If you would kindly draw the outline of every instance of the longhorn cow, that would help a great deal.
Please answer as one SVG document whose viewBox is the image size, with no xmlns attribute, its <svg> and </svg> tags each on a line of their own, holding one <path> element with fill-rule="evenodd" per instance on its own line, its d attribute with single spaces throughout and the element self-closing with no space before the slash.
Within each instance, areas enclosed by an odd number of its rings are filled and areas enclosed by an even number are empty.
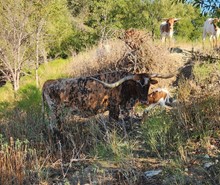
<svg viewBox="0 0 220 185">
<path fill-rule="evenodd" d="M 136 100 L 137 100 L 143 103 L 147 103 L 147 96 L 150 84 L 155 84 L 159 81 L 151 78 L 170 78 L 175 75 L 146 74 L 132 74 L 125 72 L 113 72 L 109 73 L 92 76 L 75 78 L 70 78 L 53 80 L 49 80 L 44 83 L 42 91 L 43 105 L 43 111 L 44 109 L 44 104 L 47 104 L 51 113 L 51 118 L 57 122 L 58 126 L 62 126 L 60 118 L 64 109 L 71 111 L 72 114 L 77 115 L 77 114 L 83 117 L 87 117 L 108 111 L 109 111 L 109 117 L 118 120 L 121 107 L 122 108 L 126 108 L 126 103 L 133 102 L 132 106 L 134 105 Z"/>
</svg>

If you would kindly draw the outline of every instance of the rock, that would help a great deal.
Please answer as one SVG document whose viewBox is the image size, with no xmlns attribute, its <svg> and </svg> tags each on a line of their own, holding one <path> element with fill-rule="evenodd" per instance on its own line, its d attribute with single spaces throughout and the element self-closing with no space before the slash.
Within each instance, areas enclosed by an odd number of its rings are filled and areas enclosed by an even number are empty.
<svg viewBox="0 0 220 185">
<path fill-rule="evenodd" d="M 145 177 L 147 177 L 147 178 L 155 176 L 161 173 L 163 171 L 161 170 L 152 170 L 144 172 Z"/>
<path fill-rule="evenodd" d="M 214 165 L 214 162 L 207 162 L 204 164 L 204 168 L 209 168 Z"/>
</svg>

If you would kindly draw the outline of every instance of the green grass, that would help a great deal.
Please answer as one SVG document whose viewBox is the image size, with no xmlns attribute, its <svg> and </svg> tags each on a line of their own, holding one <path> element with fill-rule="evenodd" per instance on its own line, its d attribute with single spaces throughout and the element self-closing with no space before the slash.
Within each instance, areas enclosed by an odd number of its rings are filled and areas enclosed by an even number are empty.
<svg viewBox="0 0 220 185">
<path fill-rule="evenodd" d="M 45 81 L 49 79 L 55 79 L 59 78 L 68 77 L 71 69 L 69 69 L 70 64 L 71 60 L 69 59 L 56 59 L 56 60 L 46 63 L 43 64 L 39 67 L 38 72 L 40 80 L 40 86 L 42 86 Z M 35 71 L 33 70 L 34 71 L 30 71 L 30 75 L 23 77 L 21 81 L 21 87 L 27 85 L 35 85 Z"/>
<path fill-rule="evenodd" d="M 198 62 L 197 62 L 194 67 L 193 72 L 193 73 L 195 76 L 195 78 L 196 82 L 200 83 L 204 83 L 202 84 L 206 83 L 207 85 L 209 78 L 210 80 L 210 74 L 211 74 L 216 71 L 213 70 L 215 70 L 213 65 L 208 63 L 199 64 Z"/>
<path fill-rule="evenodd" d="M 161 112 L 160 110 L 158 111 L 157 111 L 146 119 L 142 125 L 142 128 L 141 126 L 143 140 L 145 141 L 147 147 L 150 147 L 151 151 L 159 157 L 163 157 L 166 155 L 168 147 L 170 141 L 169 138 L 169 132 L 172 125 L 174 124 L 172 120 L 169 115 L 167 115 L 165 111 Z"/>
<path fill-rule="evenodd" d="M 55 79 L 59 78 L 68 77 L 71 69 L 69 69 L 70 64 L 71 60 L 69 59 L 57 59 L 48 63 L 42 64 L 39 68 L 38 72 L 39 76 L 39 92 L 44 82 L 49 79 Z M 29 94 L 25 97 L 29 96 L 35 96 L 33 95 L 35 94 L 31 95 L 31 90 L 35 91 L 32 93 L 36 93 L 34 87 L 37 88 L 36 86 L 35 75 L 35 71 L 31 70 L 28 75 L 25 76 L 21 78 L 20 83 L 20 88 L 18 92 L 17 93 L 17 98 L 21 97 L 24 98 L 26 92 L 27 93 Z M 10 103 L 14 102 L 14 94 L 12 86 L 9 82 L 6 85 L 0 88 L 0 104 L 5 104 L 6 102 Z"/>
</svg>

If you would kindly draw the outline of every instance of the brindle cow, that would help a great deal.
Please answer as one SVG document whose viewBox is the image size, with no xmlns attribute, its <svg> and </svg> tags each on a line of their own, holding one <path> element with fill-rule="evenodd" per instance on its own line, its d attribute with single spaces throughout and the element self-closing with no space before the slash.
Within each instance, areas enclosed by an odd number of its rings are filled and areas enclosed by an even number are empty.
<svg viewBox="0 0 220 185">
<path fill-rule="evenodd" d="M 57 121 L 59 127 L 61 123 L 60 117 L 63 109 L 67 109 L 71 111 L 72 114 L 78 114 L 81 116 L 86 117 L 109 111 L 109 117 L 118 120 L 119 118 L 120 108 L 125 108 L 126 104 L 133 100 L 133 106 L 136 100 L 143 102 L 147 102 L 147 96 L 150 85 L 158 82 L 151 78 L 169 78 L 174 75 L 165 75 L 167 76 L 156 74 L 130 74 L 126 72 L 116 72 L 114 73 L 109 73 L 86 77 L 72 78 L 61 79 L 53 80 L 47 80 L 43 86 L 42 94 L 43 98 L 43 104 L 47 103 L 52 115 L 52 119 Z"/>
</svg>

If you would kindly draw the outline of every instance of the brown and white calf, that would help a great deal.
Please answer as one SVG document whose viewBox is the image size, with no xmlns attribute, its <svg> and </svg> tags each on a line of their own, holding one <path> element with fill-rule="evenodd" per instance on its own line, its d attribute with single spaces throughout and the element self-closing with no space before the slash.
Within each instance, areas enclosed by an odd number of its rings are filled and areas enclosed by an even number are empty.
<svg viewBox="0 0 220 185">
<path fill-rule="evenodd" d="M 211 45 L 213 48 L 218 47 L 218 38 L 220 34 L 220 29 L 217 24 L 220 20 L 217 18 L 209 18 L 205 21 L 203 29 L 203 48 L 204 46 L 204 42 L 207 34 L 208 35 L 210 36 L 210 41 Z"/>
<path fill-rule="evenodd" d="M 174 23 L 175 23 L 180 20 L 177 18 L 167 18 L 169 19 L 165 19 L 165 21 L 161 23 L 160 28 L 161 37 L 162 43 L 166 42 L 167 38 L 169 41 L 169 48 L 170 46 L 170 41 L 172 40 L 174 31 Z"/>
<path fill-rule="evenodd" d="M 164 107 L 170 109 L 173 105 L 173 104 L 176 100 L 173 99 L 170 94 L 169 91 L 163 88 L 158 88 L 154 90 L 152 90 L 154 91 L 149 94 L 148 95 L 148 107 L 143 111 L 146 113 L 153 108 L 158 105 L 161 105 L 159 106 Z"/>
<path fill-rule="evenodd" d="M 148 95 L 148 99 L 147 103 L 144 107 L 143 115 L 145 115 L 152 109 L 156 106 L 158 105 L 165 108 L 170 109 L 172 108 L 174 102 L 176 102 L 177 101 L 173 99 L 170 94 L 169 91 L 163 88 L 158 88 L 154 90 L 149 94 Z M 138 102 L 135 106 L 134 109 L 139 105 L 141 105 L 142 104 Z M 141 113 L 136 113 L 136 115 L 141 116 Z M 135 110 L 133 111 L 135 112 Z"/>
</svg>

